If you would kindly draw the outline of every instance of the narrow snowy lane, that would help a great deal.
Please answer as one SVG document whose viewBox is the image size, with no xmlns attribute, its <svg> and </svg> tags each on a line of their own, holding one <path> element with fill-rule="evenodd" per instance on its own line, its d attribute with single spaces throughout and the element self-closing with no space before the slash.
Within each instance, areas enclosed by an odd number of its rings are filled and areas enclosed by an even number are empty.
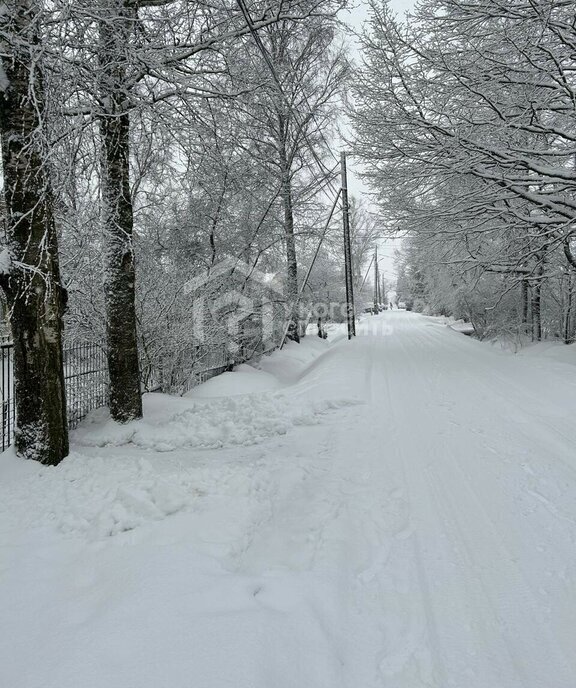
<svg viewBox="0 0 576 688">
<path fill-rule="evenodd" d="M 3 622 L 10 631 L 0 655 L 0 684 L 18 688 L 190 688 L 574 688 L 576 681 L 576 458 L 573 427 L 576 408 L 576 367 L 535 357 L 512 356 L 460 335 L 434 319 L 396 310 L 363 320 L 355 341 L 309 342 L 270 357 L 258 372 L 245 368 L 201 387 L 192 400 L 147 400 L 149 422 L 124 429 L 90 424 L 77 437 L 77 453 L 56 470 L 11 464 L 2 472 Z"/>
<path fill-rule="evenodd" d="M 399 311 L 365 320 L 356 341 L 339 343 L 328 360 L 320 361 L 315 376 L 306 375 L 301 383 L 310 393 L 337 383 L 358 393 L 359 380 L 366 404 L 344 413 L 330 424 L 319 447 L 313 439 L 305 461 L 314 478 L 284 496 L 266 527 L 243 554 L 244 566 L 256 551 L 256 563 L 279 553 L 269 564 L 294 566 L 283 558 L 295 552 L 312 570 L 324 567 L 337 574 L 332 603 L 342 617 L 333 626 L 342 639 L 343 686 L 502 688 L 568 688 L 576 685 L 575 639 L 576 527 L 576 454 L 571 433 L 576 374 L 566 379 L 566 367 L 539 369 L 534 363 L 497 352 L 430 319 Z M 307 533 L 295 550 L 298 534 Z M 331 457 L 328 465 L 318 459 Z"/>
</svg>

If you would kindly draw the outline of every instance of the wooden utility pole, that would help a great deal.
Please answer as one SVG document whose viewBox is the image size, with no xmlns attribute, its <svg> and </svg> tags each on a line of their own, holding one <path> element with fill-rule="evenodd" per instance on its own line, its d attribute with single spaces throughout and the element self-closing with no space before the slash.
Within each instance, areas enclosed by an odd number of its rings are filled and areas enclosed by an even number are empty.
<svg viewBox="0 0 576 688">
<path fill-rule="evenodd" d="M 347 314 L 347 320 L 348 340 L 356 335 L 355 328 L 354 303 L 353 286 L 352 260 L 349 215 L 349 210 L 347 186 L 346 155 L 343 151 L 341 154 L 341 185 L 343 216 L 344 249 L 345 267 L 346 292 Z"/>
<path fill-rule="evenodd" d="M 379 307 L 380 301 L 379 294 L 380 288 L 379 281 L 378 258 L 377 246 L 376 245 L 374 256 L 374 310 L 377 314 L 379 311 Z"/>
</svg>

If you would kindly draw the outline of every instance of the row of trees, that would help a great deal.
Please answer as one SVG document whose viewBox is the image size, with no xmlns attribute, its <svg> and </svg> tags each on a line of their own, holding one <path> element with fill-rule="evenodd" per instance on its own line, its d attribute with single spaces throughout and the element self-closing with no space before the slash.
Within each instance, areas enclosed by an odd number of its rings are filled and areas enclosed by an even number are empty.
<svg viewBox="0 0 576 688">
<path fill-rule="evenodd" d="M 323 193 L 335 172 L 328 142 L 349 68 L 337 35 L 338 0 L 283 0 L 279 2 L 191 2 L 187 0 L 10 0 L 0 10 L 0 130 L 3 166 L 6 236 L 0 281 L 8 302 L 14 343 L 18 429 L 15 448 L 21 455 L 54 465 L 68 453 L 68 442 L 62 352 L 64 322 L 68 339 L 106 338 L 110 379 L 110 409 L 113 418 L 122 423 L 141 417 L 141 357 L 171 366 L 179 351 L 198 345 L 191 331 L 195 305 L 187 287 L 198 275 L 207 277 L 224 258 L 231 256 L 252 270 L 275 276 L 284 287 L 284 303 L 295 305 L 304 266 L 313 255 L 326 211 Z M 324 272 L 341 272 L 339 253 L 328 236 L 317 262 Z M 222 333 L 217 326 L 206 344 L 210 347 Z M 220 283 L 224 291 L 234 266 Z M 315 287 L 321 291 L 325 285 L 319 278 Z"/>
<path fill-rule="evenodd" d="M 356 77 L 356 107 L 353 114 L 356 130 L 356 148 L 367 163 L 367 175 L 390 222 L 390 229 L 407 237 L 400 278 L 404 299 L 415 301 L 416 306 L 471 319 L 481 334 L 497 333 L 506 329 L 538 339 L 545 335 L 561 336 L 566 342 L 574 339 L 576 192 L 576 86 L 574 67 L 576 32 L 573 4 L 559 0 L 423 0 L 403 24 L 394 17 L 386 3 L 371 1 L 371 19 L 363 38 L 363 64 Z"/>
</svg>

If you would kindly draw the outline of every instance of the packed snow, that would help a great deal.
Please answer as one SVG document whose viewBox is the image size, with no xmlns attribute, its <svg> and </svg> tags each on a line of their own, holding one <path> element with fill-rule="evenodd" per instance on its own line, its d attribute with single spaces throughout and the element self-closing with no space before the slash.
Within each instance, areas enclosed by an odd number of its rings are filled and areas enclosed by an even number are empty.
<svg viewBox="0 0 576 688">
<path fill-rule="evenodd" d="M 513 355 L 462 335 L 440 320 L 394 310 L 364 319 L 353 342 L 333 328 L 328 342 L 312 337 L 207 382 L 183 398 L 146 394 L 144 420 L 119 427 L 101 411 L 92 414 L 74 434 L 72 455 L 56 468 L 18 460 L 9 450 L 0 457 L 1 605 L 5 638 L 0 650 L 0 685 L 12 688 L 420 688 L 574 688 L 576 681 L 576 461 L 573 418 L 576 411 L 575 347 Z"/>
</svg>

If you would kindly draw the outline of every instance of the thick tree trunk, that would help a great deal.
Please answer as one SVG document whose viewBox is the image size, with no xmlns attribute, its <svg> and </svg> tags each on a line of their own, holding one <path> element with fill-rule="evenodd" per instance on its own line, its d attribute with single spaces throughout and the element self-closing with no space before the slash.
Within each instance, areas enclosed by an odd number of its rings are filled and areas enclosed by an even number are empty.
<svg viewBox="0 0 576 688">
<path fill-rule="evenodd" d="M 573 284 L 573 277 L 571 272 L 568 272 L 566 282 L 567 285 L 566 290 L 566 302 L 564 312 L 563 335 L 563 340 L 565 344 L 571 344 L 573 340 L 573 305 L 574 301 Z"/>
<path fill-rule="evenodd" d="M 33 1 L 24 0 L 11 4 L 11 13 L 3 18 L 2 62 L 4 79 L 0 85 L 0 134 L 1 138 L 8 241 L 12 267 L 8 275 L 2 275 L 2 285 L 6 292 L 14 341 L 14 365 L 17 423 L 15 442 L 17 454 L 53 466 L 68 454 L 68 435 L 62 347 L 62 319 L 65 293 L 60 282 L 57 239 L 53 215 L 53 200 L 44 157 L 43 125 L 44 97 L 39 58 L 41 51 L 37 30 L 37 17 Z"/>
<path fill-rule="evenodd" d="M 542 337 L 541 299 L 542 290 L 546 260 L 548 245 L 544 245 L 536 255 L 537 261 L 537 267 L 535 271 L 535 278 L 534 283 L 531 289 L 531 307 L 532 329 L 532 337 L 533 341 L 541 341 Z"/>
<path fill-rule="evenodd" d="M 529 285 L 527 279 L 521 279 L 521 297 L 522 307 L 521 318 L 521 322 L 524 327 L 523 330 L 527 327 L 528 322 L 529 310 Z"/>
<path fill-rule="evenodd" d="M 287 274 L 286 272 L 286 297 L 289 307 L 288 317 L 290 322 L 288 333 L 288 338 L 298 341 L 300 337 L 299 328 L 298 305 L 298 273 L 294 224 L 293 205 L 290 166 L 287 156 L 286 145 L 286 123 L 283 115 L 278 114 L 278 125 L 280 134 L 278 142 L 278 147 L 281 176 L 281 195 L 283 208 Z"/>
<path fill-rule="evenodd" d="M 102 5 L 110 12 L 102 18 L 100 30 L 101 99 L 107 109 L 100 115 L 100 132 L 102 149 L 101 164 L 103 215 L 105 242 L 105 288 L 108 361 L 110 380 L 110 409 L 112 417 L 119 422 L 127 422 L 142 416 L 135 299 L 135 269 L 133 239 L 133 210 L 129 179 L 129 115 L 127 109 L 125 47 L 129 38 L 135 12 L 120 1 L 111 0 Z"/>
<path fill-rule="evenodd" d="M 541 306 L 541 298 L 542 280 L 538 279 L 532 288 L 531 301 L 532 327 L 532 337 L 533 341 L 541 341 L 542 337 Z M 541 267 L 539 270 L 539 275 L 541 275 L 543 270 Z"/>
</svg>

